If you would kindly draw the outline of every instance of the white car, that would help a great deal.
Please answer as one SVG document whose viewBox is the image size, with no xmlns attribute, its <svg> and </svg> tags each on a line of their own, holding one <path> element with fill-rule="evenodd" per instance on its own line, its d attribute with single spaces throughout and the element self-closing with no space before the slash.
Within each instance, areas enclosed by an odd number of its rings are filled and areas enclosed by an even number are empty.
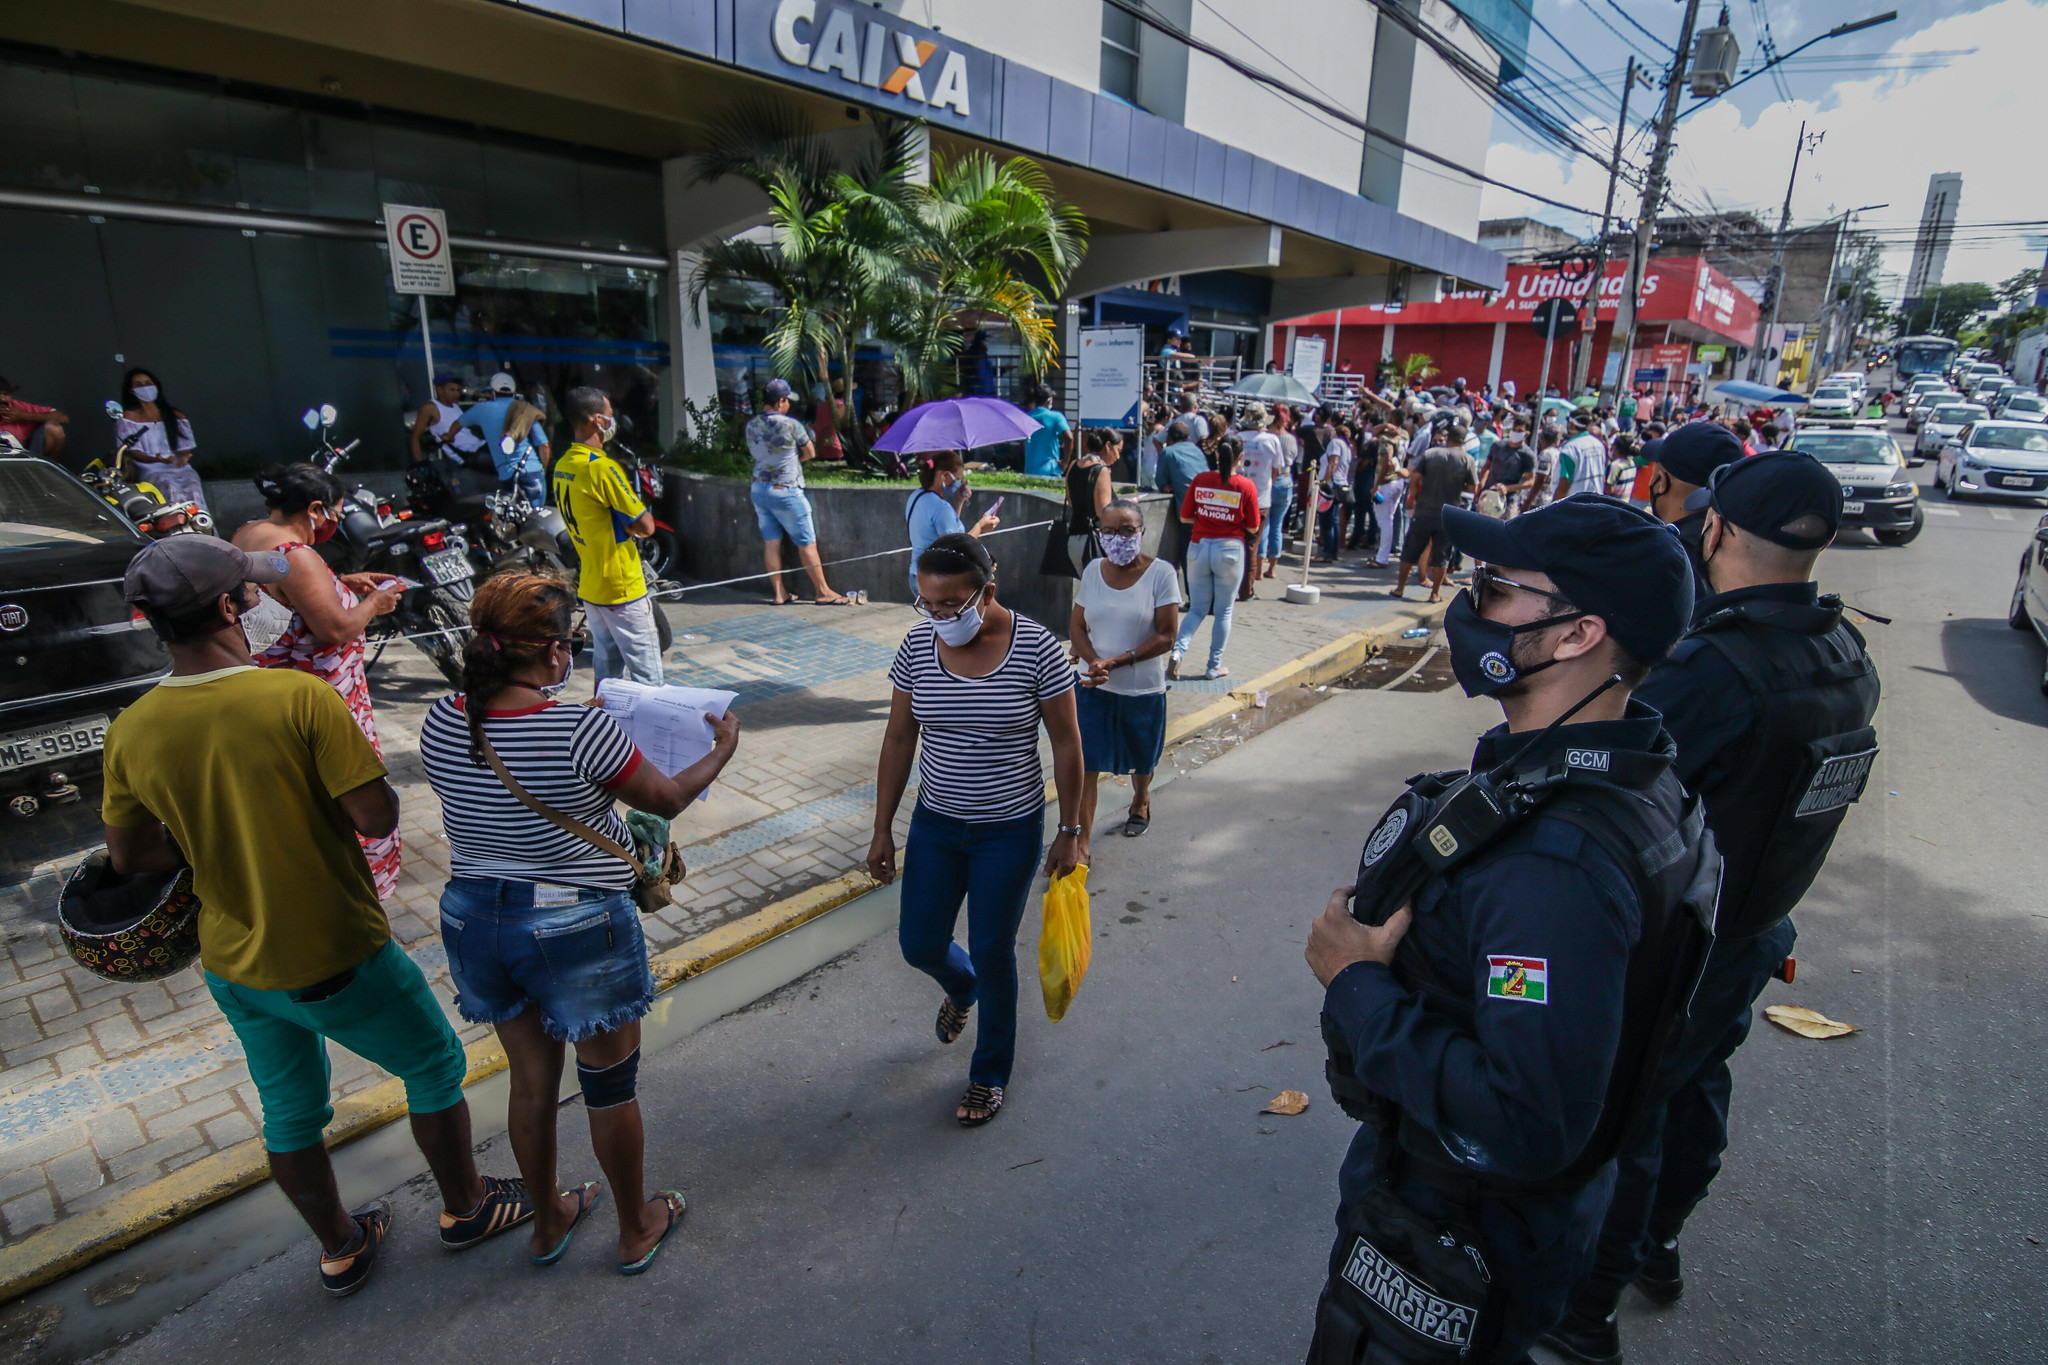
<svg viewBox="0 0 2048 1365">
<path fill-rule="evenodd" d="M 1972 423 L 1982 421 L 1989 417 L 1988 409 L 1981 405 L 1968 403 L 1943 404 L 1931 410 L 1923 421 L 1916 441 L 1915 452 L 1924 458 L 1931 454 L 1939 458 L 1946 445 Z"/>
<path fill-rule="evenodd" d="M 2048 500 L 2048 428 L 2033 423 L 1981 420 L 1971 423 L 1943 447 L 1935 478 L 1951 499 L 1971 495 L 2006 493 Z"/>
<path fill-rule="evenodd" d="M 1867 528 L 1882 545 L 1904 545 L 1916 537 L 1924 524 L 1917 483 L 1907 471 L 1905 456 L 1880 420 L 1865 424 L 1798 431 L 1792 448 L 1813 455 L 1842 483 L 1844 500 L 1841 525 Z"/>
<path fill-rule="evenodd" d="M 2021 389 L 2004 395 L 1994 414 L 1998 420 L 2038 423 L 2048 423 L 2048 398 Z"/>
<path fill-rule="evenodd" d="M 1810 398 L 1804 415 L 1816 419 L 1847 419 L 1856 416 L 1861 406 L 1858 394 L 1852 386 L 1831 380 L 1819 387 Z"/>
<path fill-rule="evenodd" d="M 1910 399 L 1905 409 L 1906 427 L 1909 432 L 1917 432 L 1934 410 L 1942 406 L 1959 404 L 1965 401 L 1962 395 L 1943 387 L 1923 392 Z M 1921 453 L 1916 446 L 1915 457 L 1919 457 Z"/>
<path fill-rule="evenodd" d="M 1845 385 L 1853 389 L 1860 400 L 1868 391 L 1867 376 L 1861 371 L 1843 371 L 1829 376 L 1823 383 L 1823 387 Z"/>
</svg>

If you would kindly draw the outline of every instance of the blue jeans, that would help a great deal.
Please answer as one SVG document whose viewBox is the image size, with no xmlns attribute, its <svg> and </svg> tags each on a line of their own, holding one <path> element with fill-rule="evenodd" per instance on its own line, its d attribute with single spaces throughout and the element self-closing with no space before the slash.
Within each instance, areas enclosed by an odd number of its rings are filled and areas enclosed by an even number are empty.
<svg viewBox="0 0 2048 1365">
<path fill-rule="evenodd" d="M 1320 528 L 1321 553 L 1324 558 L 1334 560 L 1339 557 L 1345 521 L 1350 508 L 1334 494 L 1330 494 L 1333 506 L 1319 514 Z"/>
<path fill-rule="evenodd" d="M 1203 619 L 1213 613 L 1207 671 L 1212 673 L 1220 666 L 1230 632 L 1236 596 L 1245 568 L 1245 543 L 1239 539 L 1215 537 L 1195 542 L 1189 549 L 1186 568 L 1191 606 L 1184 618 L 1171 656 L 1177 661 L 1185 656 Z"/>
<path fill-rule="evenodd" d="M 523 491 L 527 501 L 536 507 L 544 505 L 546 499 L 543 475 L 535 462 L 517 471 L 511 476 L 501 480 L 500 491 L 508 494 L 517 491 Z"/>
<path fill-rule="evenodd" d="M 471 1023 L 500 1024 L 534 1007 L 548 1036 L 575 1043 L 641 1018 L 651 1006 L 655 988 L 636 905 L 629 891 L 576 888 L 490 878 L 452 877 L 440 900 L 442 938 L 457 992 L 457 1011 Z"/>
<path fill-rule="evenodd" d="M 935 813 L 920 805 L 913 812 L 900 896 L 899 944 L 906 962 L 934 978 L 958 1006 L 980 1005 L 980 1017 L 969 1079 L 974 1084 L 1006 1086 L 1014 1063 L 1018 985 L 1016 939 L 1042 851 L 1042 813 L 1006 820 L 975 823 Z M 968 946 L 964 951 L 952 937 L 963 900 L 968 909 Z"/>
<path fill-rule="evenodd" d="M 1266 559 L 1278 559 L 1283 554 L 1284 536 L 1284 525 L 1292 503 L 1293 489 L 1291 478 L 1286 480 L 1276 479 L 1272 485 L 1271 506 L 1265 523 L 1261 530 L 1258 549 L 1259 556 Z"/>
</svg>

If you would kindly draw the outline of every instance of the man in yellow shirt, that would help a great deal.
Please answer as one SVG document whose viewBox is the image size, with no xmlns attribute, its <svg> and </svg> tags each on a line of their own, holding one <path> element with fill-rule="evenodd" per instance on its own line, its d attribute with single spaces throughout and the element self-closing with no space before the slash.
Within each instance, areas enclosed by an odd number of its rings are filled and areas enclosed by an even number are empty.
<svg viewBox="0 0 2048 1365">
<path fill-rule="evenodd" d="M 599 679 L 622 676 L 636 682 L 659 686 L 663 681 L 662 653 L 637 539 L 654 534 L 654 516 L 636 494 L 622 466 L 602 449 L 618 430 L 609 398 L 597 388 L 579 387 L 568 391 L 564 407 L 573 424 L 574 441 L 552 467 L 551 480 L 554 497 L 580 558 L 578 594 L 584 606 L 591 637 L 594 670 Z"/>
<path fill-rule="evenodd" d="M 295 669 L 255 669 L 239 617 L 257 603 L 252 584 L 278 582 L 288 571 L 283 555 L 250 555 L 220 539 L 190 534 L 151 544 L 131 560 L 123 591 L 168 644 L 172 674 L 116 718 L 105 737 L 103 822 L 114 872 L 158 876 L 190 863 L 199 910 L 201 963 L 208 988 L 241 1042 L 263 1109 L 263 1134 L 274 1178 L 322 1243 L 321 1279 L 330 1296 L 350 1295 L 365 1284 L 389 1226 L 390 1204 L 380 1200 L 351 1214 L 341 1201 L 321 1135 L 330 1122 L 328 1038 L 400 1077 L 405 1082 L 413 1133 L 440 1186 L 442 1245 L 459 1250 L 528 1220 L 535 1210 L 521 1181 L 479 1177 L 472 1155 L 464 1050 L 418 968 L 393 940 L 357 836 L 382 837 L 397 827 L 398 797 L 340 695 L 322 679 Z"/>
</svg>

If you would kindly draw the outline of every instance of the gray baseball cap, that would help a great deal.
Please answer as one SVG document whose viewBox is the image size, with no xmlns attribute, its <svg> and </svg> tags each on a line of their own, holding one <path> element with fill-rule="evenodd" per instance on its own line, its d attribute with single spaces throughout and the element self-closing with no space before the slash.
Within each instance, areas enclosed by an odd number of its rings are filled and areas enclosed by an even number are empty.
<svg viewBox="0 0 2048 1365">
<path fill-rule="evenodd" d="M 275 583 L 285 578 L 290 566 L 284 554 L 268 551 L 250 555 L 226 541 L 204 534 L 178 534 L 148 545 L 131 560 L 124 581 L 124 598 L 153 616 L 179 617 L 200 611 L 245 582 Z"/>
</svg>

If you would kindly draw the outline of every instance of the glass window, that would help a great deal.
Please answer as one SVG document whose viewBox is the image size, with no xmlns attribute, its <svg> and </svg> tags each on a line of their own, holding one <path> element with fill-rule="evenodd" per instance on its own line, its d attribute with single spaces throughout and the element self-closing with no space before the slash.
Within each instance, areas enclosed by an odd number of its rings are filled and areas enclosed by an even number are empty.
<svg viewBox="0 0 2048 1365">
<path fill-rule="evenodd" d="M 1981 405 L 1970 404 L 1945 406 L 1936 409 L 1933 419 L 1936 424 L 1959 425 L 1987 417 L 1989 412 Z"/>
<path fill-rule="evenodd" d="M 1139 21 L 1135 16 L 1105 1 L 1103 5 L 1100 71 L 1100 86 L 1103 92 L 1133 104 L 1138 103 Z"/>
<path fill-rule="evenodd" d="M 139 542 L 139 537 L 107 504 L 44 462 L 17 458 L 0 460 L 0 553 L 119 542 Z"/>
<path fill-rule="evenodd" d="M 1893 441 L 1887 436 L 1873 434 L 1829 432 L 1801 432 L 1794 442 L 1796 448 L 1824 462 L 1884 465 L 1897 462 Z"/>
<path fill-rule="evenodd" d="M 2005 427 L 1978 427 L 1968 443 L 1972 449 L 2009 450 L 2048 454 L 2048 430 L 2030 426 L 2025 428 Z"/>
</svg>

